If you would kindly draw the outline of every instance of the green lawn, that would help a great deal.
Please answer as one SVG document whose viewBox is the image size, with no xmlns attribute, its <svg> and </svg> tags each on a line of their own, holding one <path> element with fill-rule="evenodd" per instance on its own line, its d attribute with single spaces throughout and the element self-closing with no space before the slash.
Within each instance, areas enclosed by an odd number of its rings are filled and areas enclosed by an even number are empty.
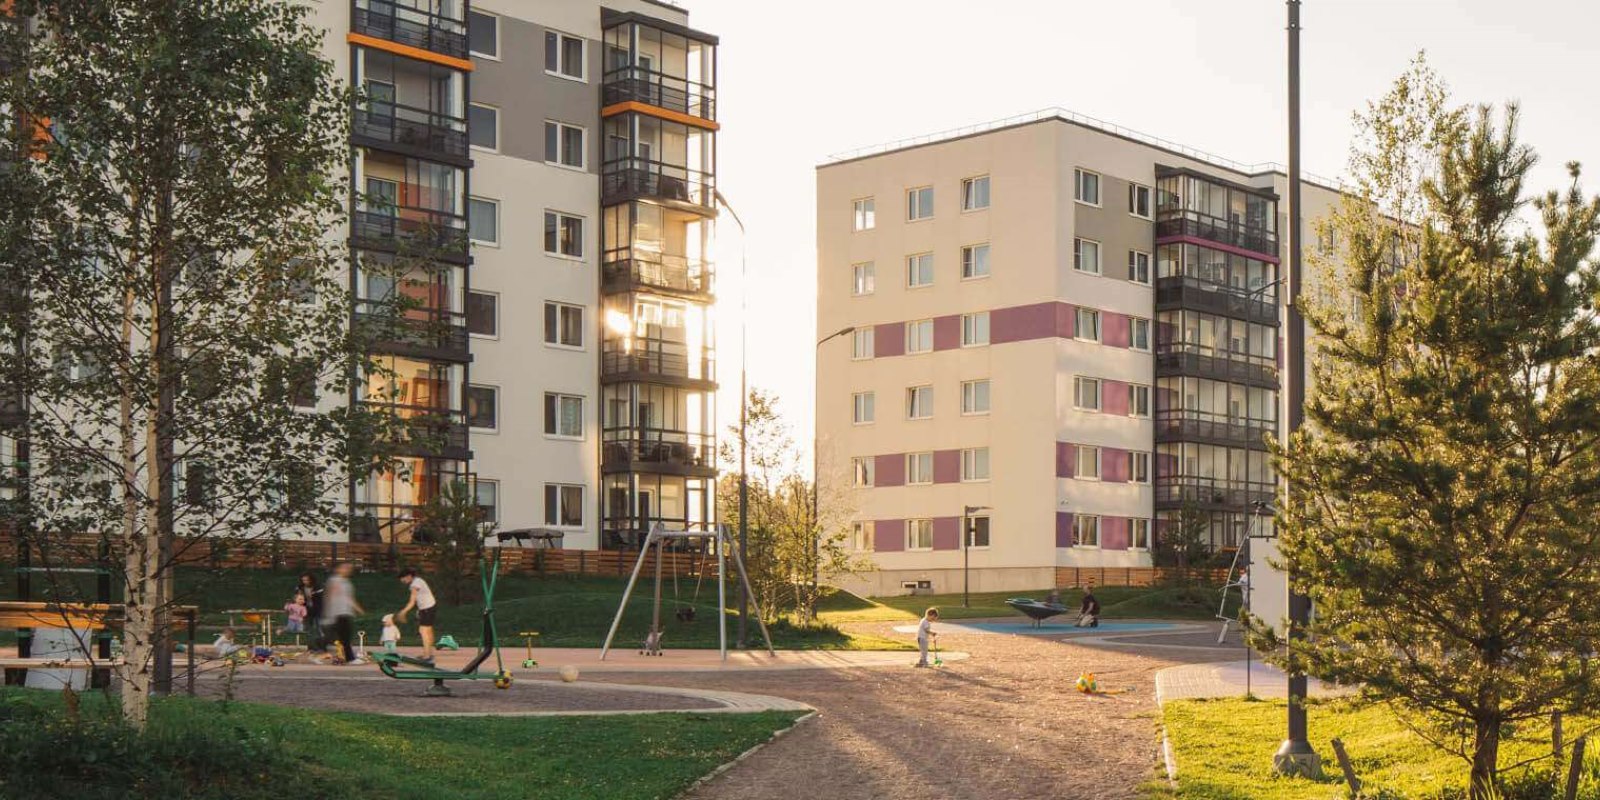
<svg viewBox="0 0 1600 800">
<path fill-rule="evenodd" d="M 1463 760 L 1438 750 L 1405 727 L 1387 707 L 1348 700 L 1314 702 L 1308 712 L 1313 747 L 1322 755 L 1329 780 L 1321 782 L 1275 778 L 1270 772 L 1271 756 L 1282 740 L 1286 708 L 1283 701 L 1223 700 L 1169 701 L 1162 711 L 1177 763 L 1179 786 L 1175 793 L 1162 783 L 1151 787 L 1151 797 L 1176 797 L 1185 800 L 1329 800 L 1346 796 L 1343 781 L 1332 779 L 1340 772 L 1329 740 L 1341 738 L 1364 785 L 1364 797 L 1422 800 L 1459 797 L 1468 770 Z M 1502 746 L 1501 763 L 1510 765 L 1549 753 L 1549 727 L 1529 724 L 1518 731 L 1518 738 Z M 1551 797 L 1532 783 L 1545 780 L 1524 770 L 1506 776 L 1521 790 L 1507 793 L 1509 798 Z M 1600 798 L 1600 760 L 1590 758 L 1580 797 L 1589 800 Z M 1549 770 L 1548 758 L 1535 768 Z"/>
<path fill-rule="evenodd" d="M 935 595 L 906 595 L 864 598 L 838 591 L 830 593 L 819 606 L 819 616 L 823 622 L 835 624 L 858 622 L 896 622 L 919 618 L 928 606 L 937 607 L 945 620 L 1024 616 L 1005 604 L 1004 600 L 1015 597 L 1030 597 L 1043 600 L 1049 589 L 1030 591 L 971 593 L 969 607 L 963 607 L 963 595 L 959 593 Z M 1217 611 L 1218 590 L 1214 588 L 1104 587 L 1096 591 L 1105 618 L 1212 619 Z M 1079 590 L 1062 590 L 1061 601 L 1074 609 L 1083 597 Z"/>
<path fill-rule="evenodd" d="M 451 798 L 455 800 L 487 800 L 512 797 L 556 797 L 573 800 L 618 800 L 671 797 L 700 777 L 792 723 L 799 715 L 788 711 L 747 714 L 664 714 L 593 717 L 517 718 L 400 718 L 173 698 L 155 704 L 149 737 L 128 737 L 106 722 L 106 704 L 99 694 L 83 696 L 85 724 L 64 722 L 58 693 L 0 689 L 0 721 L 16 723 L 0 730 L 0 797 L 96 799 L 155 795 L 192 798 Z"/>
</svg>

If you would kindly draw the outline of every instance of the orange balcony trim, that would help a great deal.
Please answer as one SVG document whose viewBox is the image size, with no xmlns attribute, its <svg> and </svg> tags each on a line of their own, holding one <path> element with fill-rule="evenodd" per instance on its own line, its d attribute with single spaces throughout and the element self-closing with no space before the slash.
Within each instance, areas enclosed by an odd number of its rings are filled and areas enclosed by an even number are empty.
<svg viewBox="0 0 1600 800">
<path fill-rule="evenodd" d="M 452 57 L 370 36 L 352 32 L 347 34 L 347 42 L 356 45 L 381 50 L 408 58 L 426 61 L 469 72 L 474 70 L 474 64 L 469 60 Z"/>
<path fill-rule="evenodd" d="M 602 109 L 602 117 L 608 117 L 632 111 L 691 126 L 713 131 L 719 130 L 720 126 L 717 122 L 700 118 L 636 101 L 627 101 L 613 104 Z"/>
</svg>

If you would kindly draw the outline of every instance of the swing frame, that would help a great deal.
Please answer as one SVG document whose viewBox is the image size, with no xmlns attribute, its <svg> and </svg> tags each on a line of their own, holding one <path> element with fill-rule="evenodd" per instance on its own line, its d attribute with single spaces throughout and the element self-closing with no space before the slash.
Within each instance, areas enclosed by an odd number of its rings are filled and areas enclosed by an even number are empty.
<svg viewBox="0 0 1600 800">
<path fill-rule="evenodd" d="M 640 652 L 650 655 L 662 655 L 660 644 L 664 631 L 661 620 L 663 574 L 662 570 L 666 541 L 674 540 L 713 539 L 716 547 L 718 562 L 719 651 L 722 660 L 727 661 L 727 648 L 726 555 L 731 552 L 741 582 L 753 610 L 769 655 L 775 658 L 775 651 L 751 586 L 743 558 L 734 538 L 726 525 L 717 525 L 709 530 L 669 530 L 659 521 L 650 528 L 641 546 L 639 557 L 632 572 L 601 650 L 600 659 L 605 660 L 651 548 L 656 548 L 652 626 Z"/>
</svg>

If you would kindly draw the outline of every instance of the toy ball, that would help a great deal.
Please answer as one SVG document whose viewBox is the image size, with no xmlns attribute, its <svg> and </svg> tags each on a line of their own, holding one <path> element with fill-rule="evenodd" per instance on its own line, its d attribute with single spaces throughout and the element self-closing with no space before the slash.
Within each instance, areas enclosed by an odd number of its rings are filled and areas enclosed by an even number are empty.
<svg viewBox="0 0 1600 800">
<path fill-rule="evenodd" d="M 1082 673 L 1077 679 L 1075 683 L 1075 687 L 1079 692 L 1087 694 L 1093 693 L 1097 691 L 1097 685 L 1094 673 Z"/>
<path fill-rule="evenodd" d="M 494 680 L 495 688 L 503 690 L 507 689 L 513 684 L 513 679 L 511 675 L 508 671 L 504 671 L 497 674 Z"/>
<path fill-rule="evenodd" d="M 558 673 L 562 681 L 568 683 L 575 682 L 579 676 L 579 671 L 577 667 L 572 665 L 564 665 L 559 669 Z"/>
<path fill-rule="evenodd" d="M 273 657 L 270 662 L 272 666 L 277 667 L 283 667 L 285 663 L 284 659 L 280 657 Z"/>
</svg>

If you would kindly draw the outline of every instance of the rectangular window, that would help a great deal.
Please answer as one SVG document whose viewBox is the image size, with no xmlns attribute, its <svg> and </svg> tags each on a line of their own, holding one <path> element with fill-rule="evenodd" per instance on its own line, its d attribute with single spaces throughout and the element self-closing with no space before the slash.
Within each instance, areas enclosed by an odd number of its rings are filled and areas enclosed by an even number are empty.
<svg viewBox="0 0 1600 800">
<path fill-rule="evenodd" d="M 962 413 L 966 415 L 975 415 L 988 414 L 990 410 L 990 398 L 991 392 L 990 379 L 968 381 L 962 382 Z"/>
<path fill-rule="evenodd" d="M 547 73 L 577 80 L 586 80 L 585 60 L 586 42 L 583 38 L 552 31 L 546 31 L 545 69 Z"/>
<path fill-rule="evenodd" d="M 1075 338 L 1097 342 L 1100 342 L 1100 314 L 1098 310 L 1077 307 L 1075 310 L 1074 329 Z"/>
<path fill-rule="evenodd" d="M 466 406 L 467 423 L 470 427 L 493 430 L 497 428 L 497 391 L 496 387 L 470 385 L 467 389 Z"/>
<path fill-rule="evenodd" d="M 906 484 L 932 484 L 934 480 L 934 457 L 932 452 L 921 452 L 919 453 L 907 453 L 906 458 Z"/>
<path fill-rule="evenodd" d="M 584 307 L 554 302 L 546 302 L 545 307 L 545 344 L 565 347 L 582 348 L 584 340 Z"/>
<path fill-rule="evenodd" d="M 962 279 L 970 279 L 988 277 L 990 273 L 989 257 L 990 253 L 990 247 L 988 243 L 973 245 L 962 247 Z"/>
<path fill-rule="evenodd" d="M 961 480 L 965 482 L 987 481 L 990 477 L 990 452 L 988 447 L 970 448 L 961 450 Z"/>
<path fill-rule="evenodd" d="M 934 324 L 932 320 L 919 320 L 906 323 L 905 328 L 906 333 L 905 350 L 906 354 L 918 354 L 932 351 L 934 342 Z"/>
<path fill-rule="evenodd" d="M 1083 377 L 1076 377 L 1075 382 L 1075 407 L 1081 410 L 1099 411 L 1101 407 L 1101 383 L 1099 379 Z"/>
<path fill-rule="evenodd" d="M 988 311 L 966 314 L 961 316 L 962 334 L 962 347 L 970 347 L 988 345 L 990 340 L 990 315 Z"/>
<path fill-rule="evenodd" d="M 581 527 L 583 523 L 583 504 L 584 487 L 580 485 L 548 484 L 544 485 L 545 503 L 545 523 L 550 526 L 565 527 Z"/>
<path fill-rule="evenodd" d="M 584 434 L 584 397 L 553 393 L 545 393 L 544 398 L 545 435 L 562 438 L 581 439 Z"/>
<path fill-rule="evenodd" d="M 870 392 L 853 393 L 853 408 L 852 419 L 854 424 L 869 424 L 875 422 L 875 393 Z"/>
<path fill-rule="evenodd" d="M 1148 285 L 1150 280 L 1151 257 L 1149 253 L 1133 250 L 1128 250 L 1128 279 L 1133 282 Z"/>
<path fill-rule="evenodd" d="M 931 550 L 933 546 L 933 521 L 929 519 L 913 519 L 906 522 L 906 536 L 905 549 L 909 551 L 924 551 Z"/>
<path fill-rule="evenodd" d="M 1137 518 L 1130 520 L 1130 537 L 1129 548 L 1136 550 L 1149 550 L 1151 545 L 1150 530 L 1150 519 Z"/>
<path fill-rule="evenodd" d="M 990 516 L 972 516 L 967 519 L 968 528 L 967 543 L 968 548 L 988 548 L 990 544 Z"/>
<path fill-rule="evenodd" d="M 1128 212 L 1132 215 L 1147 219 L 1151 218 L 1151 188 L 1137 183 L 1130 183 L 1128 190 Z"/>
<path fill-rule="evenodd" d="M 1151 415 L 1151 396 L 1150 387 L 1146 385 L 1129 384 L 1129 416 L 1147 418 Z"/>
<path fill-rule="evenodd" d="M 852 348 L 852 358 L 858 360 L 874 358 L 875 352 L 875 328 L 868 327 L 853 331 Z"/>
<path fill-rule="evenodd" d="M 586 130 L 581 127 L 549 120 L 545 121 L 545 163 L 580 169 L 586 166 Z"/>
<path fill-rule="evenodd" d="M 473 147 L 496 152 L 498 146 L 499 120 L 497 107 L 473 103 L 469 105 L 468 118 L 469 144 Z"/>
<path fill-rule="evenodd" d="M 1074 172 L 1075 182 L 1075 200 L 1091 205 L 1100 206 L 1100 175 L 1090 171 L 1075 168 Z"/>
<path fill-rule="evenodd" d="M 466 302 L 467 326 L 469 334 L 492 337 L 497 335 L 498 320 L 497 315 L 497 295 L 473 291 L 468 293 Z"/>
<path fill-rule="evenodd" d="M 871 487 L 875 485 L 875 457 L 852 457 L 852 484 L 857 487 Z"/>
<path fill-rule="evenodd" d="M 907 287 L 912 288 L 931 286 L 934 280 L 933 253 L 924 253 L 915 255 L 907 256 L 906 261 Z"/>
<path fill-rule="evenodd" d="M 482 520 L 489 522 L 498 522 L 498 491 L 499 485 L 498 481 L 479 478 L 474 483 L 475 502 Z"/>
<path fill-rule="evenodd" d="M 870 551 L 874 549 L 874 524 L 870 522 L 858 522 L 852 524 L 852 535 L 851 544 L 852 548 L 858 551 Z"/>
<path fill-rule="evenodd" d="M 468 27 L 469 49 L 472 55 L 495 59 L 499 58 L 499 42 L 498 17 L 472 10 L 468 15 Z"/>
<path fill-rule="evenodd" d="M 906 391 L 906 417 L 910 420 L 918 420 L 931 418 L 933 414 L 933 386 L 910 387 Z"/>
<path fill-rule="evenodd" d="M 1074 477 L 1081 479 L 1089 479 L 1098 480 L 1101 476 L 1101 448 L 1093 446 L 1076 445 Z"/>
<path fill-rule="evenodd" d="M 875 198 L 865 198 L 853 201 L 853 230 L 857 231 L 868 230 L 875 228 Z"/>
<path fill-rule="evenodd" d="M 1100 547 L 1099 531 L 1101 519 L 1097 516 L 1078 514 L 1074 516 L 1073 533 L 1073 545 L 1079 547 Z"/>
<path fill-rule="evenodd" d="M 914 221 L 931 218 L 933 214 L 933 188 L 928 186 L 911 189 L 907 191 L 907 221 Z"/>
<path fill-rule="evenodd" d="M 1151 478 L 1150 467 L 1150 452 L 1131 452 L 1130 457 L 1130 466 L 1129 479 L 1131 483 L 1146 484 L 1150 483 Z"/>
<path fill-rule="evenodd" d="M 1147 352 L 1151 349 L 1150 337 L 1151 329 L 1151 321 L 1146 318 L 1130 318 L 1130 348 Z"/>
<path fill-rule="evenodd" d="M 856 296 L 869 295 L 875 293 L 875 264 L 871 262 L 852 264 L 852 294 Z"/>
<path fill-rule="evenodd" d="M 545 228 L 544 251 L 549 254 L 582 259 L 584 250 L 584 222 L 583 218 L 555 211 L 546 211 L 544 215 Z"/>
<path fill-rule="evenodd" d="M 970 211 L 986 209 L 990 206 L 990 179 L 988 175 L 962 180 L 962 211 Z"/>
<path fill-rule="evenodd" d="M 499 201 L 473 197 L 469 198 L 468 211 L 468 225 L 470 238 L 476 243 L 498 246 Z"/>
<path fill-rule="evenodd" d="M 1099 243 L 1091 240 L 1076 238 L 1074 242 L 1074 266 L 1076 270 L 1097 275 L 1101 273 Z"/>
</svg>

